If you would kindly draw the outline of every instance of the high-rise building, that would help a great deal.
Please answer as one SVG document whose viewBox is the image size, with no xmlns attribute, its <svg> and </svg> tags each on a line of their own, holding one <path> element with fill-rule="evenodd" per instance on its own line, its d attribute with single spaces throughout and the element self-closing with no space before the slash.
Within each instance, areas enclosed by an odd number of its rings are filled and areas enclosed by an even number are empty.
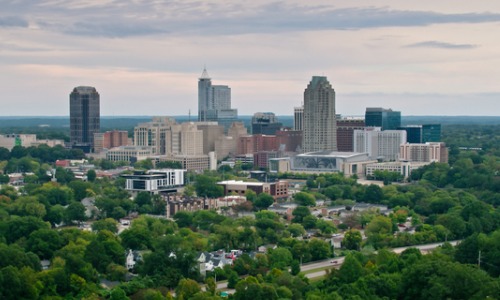
<svg viewBox="0 0 500 300">
<path fill-rule="evenodd" d="M 339 152 L 353 152 L 353 136 L 354 130 L 363 130 L 365 127 L 365 120 L 361 118 L 349 118 L 343 117 L 345 118 L 337 118 L 337 147 Z"/>
<path fill-rule="evenodd" d="M 213 85 L 206 69 L 204 69 L 198 83 L 198 121 L 204 122 L 209 121 L 216 121 L 227 130 L 231 124 L 237 120 L 237 110 L 231 108 L 231 90 L 228 86 L 222 85 Z"/>
<path fill-rule="evenodd" d="M 400 145 L 405 143 L 407 138 L 406 135 L 406 131 L 402 130 L 389 130 L 381 131 L 379 127 L 368 127 L 363 130 L 354 130 L 354 152 L 364 153 L 368 153 L 370 159 L 377 159 L 383 161 L 393 161 L 398 160 L 400 151 Z"/>
<path fill-rule="evenodd" d="M 294 110 L 294 130 L 297 131 L 302 131 L 303 129 L 303 120 L 304 116 L 303 115 L 304 111 L 304 107 L 302 106 L 298 107 L 295 107 Z"/>
<path fill-rule="evenodd" d="M 100 131 L 100 98 L 99 94 L 94 87 L 82 86 L 74 88 L 70 95 L 70 142 L 72 147 L 79 148 L 88 153 L 92 151 L 94 142 L 94 134 Z"/>
<path fill-rule="evenodd" d="M 304 92 L 304 102 L 303 145 L 302 152 L 325 151 L 337 151 L 336 123 L 335 104 L 335 92 L 331 85 L 328 81 L 326 77 L 320 76 L 314 76 Z"/>
<path fill-rule="evenodd" d="M 401 125 L 401 111 L 394 111 L 391 109 L 386 109 L 378 107 L 370 107 L 366 108 L 365 117 L 365 121 L 366 127 L 380 127 L 384 130 L 397 130 Z"/>
<path fill-rule="evenodd" d="M 252 134 L 256 134 L 275 135 L 276 132 L 281 129 L 282 125 L 278 120 L 274 113 L 270 112 L 259 112 L 254 114 L 252 118 Z"/>
</svg>

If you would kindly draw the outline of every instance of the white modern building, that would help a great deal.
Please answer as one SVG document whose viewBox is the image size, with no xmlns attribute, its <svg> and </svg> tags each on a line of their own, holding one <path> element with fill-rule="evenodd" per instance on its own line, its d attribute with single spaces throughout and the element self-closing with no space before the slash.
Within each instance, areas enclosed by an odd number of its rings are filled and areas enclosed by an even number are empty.
<svg viewBox="0 0 500 300">
<path fill-rule="evenodd" d="M 363 130 L 354 130 L 353 139 L 353 147 L 355 152 L 365 152 L 369 154 L 370 159 L 375 159 L 383 161 L 395 161 L 399 159 L 400 149 L 400 145 L 406 143 L 406 131 L 402 130 L 386 130 L 382 131 L 380 127 L 368 127 Z"/>
<path fill-rule="evenodd" d="M 184 186 L 184 179 L 186 170 L 180 169 L 160 169 L 158 170 L 151 170 L 144 172 L 137 172 L 131 175 L 121 175 L 126 179 L 125 186 L 126 190 L 134 193 L 143 192 L 148 192 L 152 194 L 158 194 L 170 192 L 176 192 L 178 188 Z"/>
</svg>

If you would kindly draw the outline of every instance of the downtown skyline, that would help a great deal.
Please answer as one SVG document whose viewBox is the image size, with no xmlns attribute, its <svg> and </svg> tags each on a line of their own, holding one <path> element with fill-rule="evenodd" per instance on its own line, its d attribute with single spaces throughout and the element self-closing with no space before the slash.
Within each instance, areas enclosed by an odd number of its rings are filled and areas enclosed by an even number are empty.
<svg viewBox="0 0 500 300">
<path fill-rule="evenodd" d="M 405 115 L 499 115 L 500 43 L 496 37 L 500 24 L 500 5 L 491 1 L 452 1 L 403 3 L 393 1 L 309 1 L 306 6 L 299 1 L 276 2 L 256 1 L 251 4 L 240 4 L 229 1 L 207 1 L 201 2 L 175 1 L 156 3 L 152 1 L 14 1 L 6 0 L 0 13 L 0 85 L 2 116 L 68 115 L 67 95 L 74 86 L 87 85 L 96 87 L 101 95 L 101 115 L 180 115 L 195 114 L 198 108 L 197 83 L 199 75 L 205 65 L 215 84 L 226 84 L 232 89 L 232 105 L 240 115 L 251 115 L 260 111 L 271 111 L 279 115 L 293 115 L 293 108 L 302 104 L 304 90 L 312 76 L 327 76 L 337 94 L 336 112 L 345 115 L 363 115 L 366 107 L 384 107 L 400 111 Z"/>
</svg>

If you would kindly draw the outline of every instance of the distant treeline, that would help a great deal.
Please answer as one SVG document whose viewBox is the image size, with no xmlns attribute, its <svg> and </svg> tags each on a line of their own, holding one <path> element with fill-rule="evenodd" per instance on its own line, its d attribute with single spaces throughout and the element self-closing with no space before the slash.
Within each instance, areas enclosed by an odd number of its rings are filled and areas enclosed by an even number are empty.
<svg viewBox="0 0 500 300">
<path fill-rule="evenodd" d="M 2 132 L 12 132 L 19 133 L 19 130 L 13 130 L 16 129 L 29 127 L 52 128 L 59 128 L 69 129 L 69 117 L 65 116 L 39 117 L 20 116 L 16 117 L 8 116 L 0 116 L 0 128 L 3 129 Z M 500 124 L 500 116 L 402 116 L 402 125 L 415 124 L 434 124 L 451 125 L 460 124 L 467 125 L 471 124 L 482 125 L 495 125 Z M 139 123 L 143 122 L 147 122 L 151 120 L 152 116 L 121 116 L 117 117 L 111 116 L 103 116 L 101 119 L 101 127 L 102 131 L 115 129 L 126 130 L 130 130 Z M 287 115 L 283 116 L 278 116 L 278 120 L 286 127 L 293 127 L 293 116 Z M 178 122 L 193 121 L 197 120 L 197 116 L 173 116 Z M 240 116 L 239 120 L 243 122 L 245 126 L 250 127 L 252 116 Z M 7 128 L 12 130 L 4 130 Z"/>
</svg>

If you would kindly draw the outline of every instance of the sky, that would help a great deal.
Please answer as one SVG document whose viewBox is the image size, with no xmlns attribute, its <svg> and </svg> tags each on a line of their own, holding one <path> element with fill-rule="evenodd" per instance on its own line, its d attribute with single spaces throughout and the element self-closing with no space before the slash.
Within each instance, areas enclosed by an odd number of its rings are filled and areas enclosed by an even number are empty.
<svg viewBox="0 0 500 300">
<path fill-rule="evenodd" d="M 171 0 L 0 0 L 0 116 L 69 116 L 69 94 L 75 86 L 94 86 L 100 94 L 102 116 L 197 115 L 197 82 L 205 66 L 214 84 L 231 86 L 233 107 L 242 115 L 251 115 L 257 112 L 273 112 L 278 115 L 292 115 L 294 107 L 301 105 L 305 88 L 313 76 L 326 76 L 336 91 L 336 112 L 343 115 L 363 115 L 366 107 L 383 107 L 401 111 L 403 115 L 443 115 L 500 116 L 500 0 L 430 0 L 408 1 L 386 0 L 327 0 L 245 1 L 229 0 L 205 1 Z"/>
</svg>

